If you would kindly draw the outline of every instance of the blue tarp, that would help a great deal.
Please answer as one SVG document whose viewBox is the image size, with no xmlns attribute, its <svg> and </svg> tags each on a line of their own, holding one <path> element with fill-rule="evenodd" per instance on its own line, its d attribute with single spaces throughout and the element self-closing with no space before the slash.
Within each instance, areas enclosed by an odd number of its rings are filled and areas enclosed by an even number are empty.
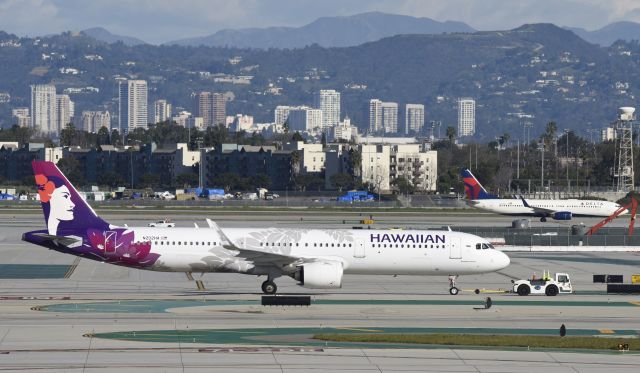
<svg viewBox="0 0 640 373">
<path fill-rule="evenodd" d="M 371 194 L 366 191 L 348 191 L 346 195 L 340 196 L 338 197 L 338 201 L 341 202 L 354 202 L 371 201 L 375 199 L 374 195 Z"/>
<path fill-rule="evenodd" d="M 16 198 L 13 195 L 4 193 L 0 193 L 0 200 L 13 200 Z"/>
</svg>

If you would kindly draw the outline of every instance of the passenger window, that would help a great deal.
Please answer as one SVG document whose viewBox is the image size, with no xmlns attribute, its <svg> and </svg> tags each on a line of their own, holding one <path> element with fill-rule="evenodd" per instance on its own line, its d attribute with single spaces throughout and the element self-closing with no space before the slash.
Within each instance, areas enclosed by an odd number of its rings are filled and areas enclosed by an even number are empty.
<svg viewBox="0 0 640 373">
<path fill-rule="evenodd" d="M 352 247 L 352 244 L 349 244 L 349 247 Z"/>
<path fill-rule="evenodd" d="M 305 247 L 308 247 L 308 243 L 305 243 Z"/>
<path fill-rule="evenodd" d="M 175 245 L 176 244 L 174 240 L 172 243 L 172 245 Z"/>
<path fill-rule="evenodd" d="M 317 247 L 317 243 L 314 243 L 314 247 Z"/>
</svg>

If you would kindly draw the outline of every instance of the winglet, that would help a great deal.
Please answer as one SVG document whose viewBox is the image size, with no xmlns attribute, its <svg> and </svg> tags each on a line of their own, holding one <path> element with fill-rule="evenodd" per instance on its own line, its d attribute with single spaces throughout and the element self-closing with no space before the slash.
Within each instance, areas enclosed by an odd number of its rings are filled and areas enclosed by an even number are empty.
<svg viewBox="0 0 640 373">
<path fill-rule="evenodd" d="M 532 208 L 531 207 L 527 202 L 526 199 L 522 196 L 520 196 L 520 197 L 522 201 L 524 206 L 528 208 Z"/>
</svg>

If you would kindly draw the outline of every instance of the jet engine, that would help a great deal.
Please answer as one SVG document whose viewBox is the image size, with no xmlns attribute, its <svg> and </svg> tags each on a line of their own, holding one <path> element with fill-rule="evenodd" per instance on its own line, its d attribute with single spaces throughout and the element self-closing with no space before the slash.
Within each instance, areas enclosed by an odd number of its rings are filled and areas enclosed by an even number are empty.
<svg viewBox="0 0 640 373">
<path fill-rule="evenodd" d="M 554 220 L 571 220 L 572 218 L 572 213 L 568 211 L 562 211 L 558 212 L 554 212 L 552 216 Z"/>
<path fill-rule="evenodd" d="M 299 285 L 307 288 L 318 289 L 330 289 L 341 288 L 343 272 L 343 266 L 341 262 L 335 261 L 316 261 L 301 265 L 293 277 L 299 281 Z"/>
</svg>

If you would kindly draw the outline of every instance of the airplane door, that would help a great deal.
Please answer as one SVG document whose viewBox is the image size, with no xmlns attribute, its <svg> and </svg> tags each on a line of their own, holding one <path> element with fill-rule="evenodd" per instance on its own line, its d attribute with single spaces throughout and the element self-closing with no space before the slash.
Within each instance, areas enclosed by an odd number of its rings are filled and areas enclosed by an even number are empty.
<svg viewBox="0 0 640 373">
<path fill-rule="evenodd" d="M 363 240 L 359 238 L 356 238 L 354 245 L 354 252 L 353 256 L 356 258 L 364 258 L 366 255 L 365 248 L 365 244 Z"/>
<path fill-rule="evenodd" d="M 461 259 L 462 257 L 462 252 L 461 241 L 458 237 L 453 239 L 452 238 L 449 244 L 450 250 L 450 259 Z"/>
</svg>

